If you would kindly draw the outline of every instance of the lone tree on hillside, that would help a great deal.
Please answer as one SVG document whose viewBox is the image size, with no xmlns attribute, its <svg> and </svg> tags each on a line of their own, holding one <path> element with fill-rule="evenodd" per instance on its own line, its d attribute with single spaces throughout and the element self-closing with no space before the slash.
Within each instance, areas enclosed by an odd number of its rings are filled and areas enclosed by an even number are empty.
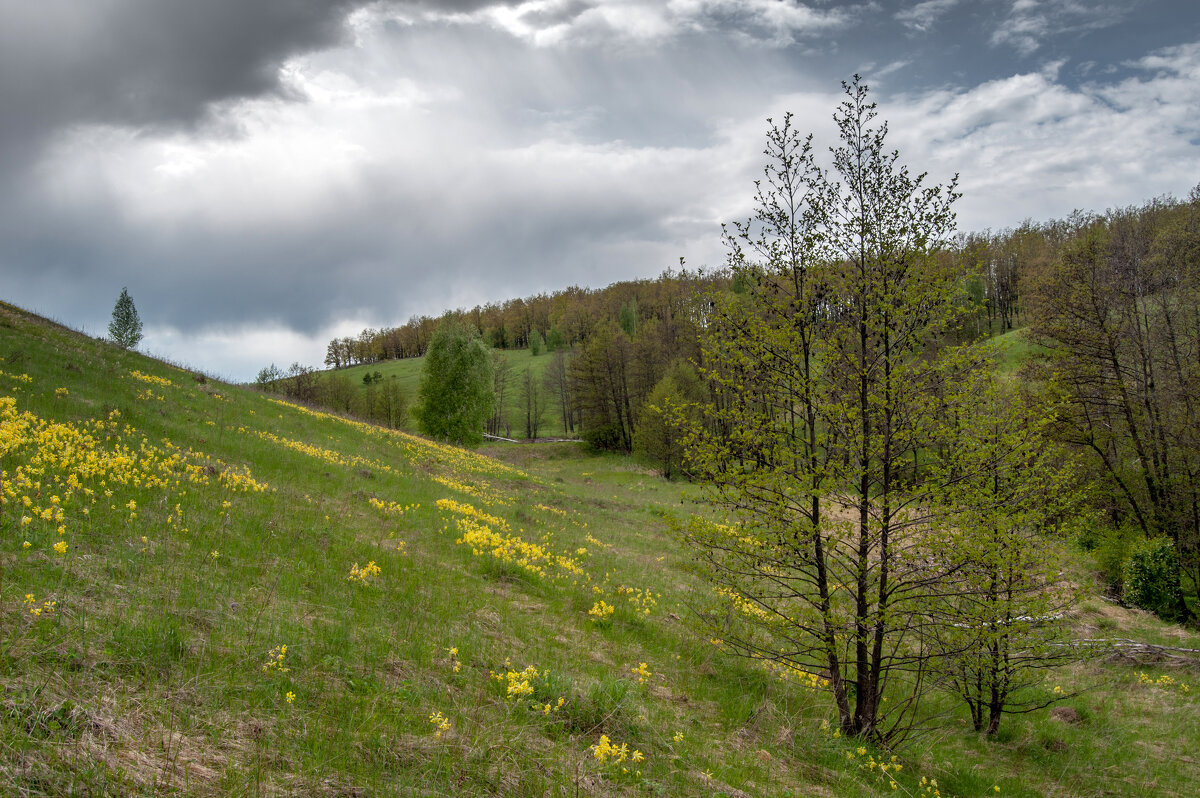
<svg viewBox="0 0 1200 798">
<path fill-rule="evenodd" d="M 478 331 L 447 314 L 441 322 L 429 343 L 418 390 L 418 406 L 414 412 L 422 432 L 433 437 L 467 445 L 481 444 L 485 424 L 492 412 L 494 402 L 492 358 Z"/>
<path fill-rule="evenodd" d="M 936 634 L 957 623 L 986 624 L 994 616 L 978 611 L 964 619 L 948 596 L 978 595 L 999 582 L 989 577 L 994 551 L 958 551 L 945 543 L 952 530 L 980 523 L 962 506 L 963 484 L 986 485 L 989 474 L 1030 478 L 1028 451 L 1002 440 L 979 462 L 957 458 L 950 422 L 986 400 L 994 382 L 978 378 L 990 366 L 984 348 L 945 345 L 956 324 L 964 282 L 938 254 L 953 232 L 955 184 L 928 186 L 885 147 L 887 125 L 878 123 L 865 86 L 856 75 L 835 115 L 840 137 L 830 173 L 817 166 L 810 142 L 794 129 L 790 115 L 768 132 L 765 177 L 757 183 L 755 218 L 726 231 L 732 275 L 740 290 L 713 294 L 702 339 L 702 370 L 716 396 L 700 418 L 688 419 L 686 405 L 674 417 L 685 432 L 687 469 L 708 483 L 710 499 L 727 512 L 725 524 L 694 518 L 684 534 L 715 588 L 714 607 L 703 615 L 723 649 L 760 661 L 782 676 L 829 688 L 844 734 L 895 744 L 913 728 L 920 699 L 941 674 L 935 663 L 979 641 Z M 1023 531 L 998 537 L 995 546 L 1029 547 Z M 1038 500 L 1039 491 L 1014 491 L 1003 496 L 1012 504 Z"/>
<path fill-rule="evenodd" d="M 134 349 L 142 338 L 142 325 L 133 301 L 128 292 L 124 286 L 114 308 L 108 330 L 111 340 L 118 345 L 127 349 Z"/>
</svg>

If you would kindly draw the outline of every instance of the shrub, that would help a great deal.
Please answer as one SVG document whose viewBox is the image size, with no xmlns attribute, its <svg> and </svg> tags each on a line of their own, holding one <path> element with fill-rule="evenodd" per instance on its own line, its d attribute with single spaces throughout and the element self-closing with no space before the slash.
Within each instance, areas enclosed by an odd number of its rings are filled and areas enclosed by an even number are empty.
<svg viewBox="0 0 1200 798">
<path fill-rule="evenodd" d="M 1124 579 L 1123 596 L 1128 603 L 1156 613 L 1165 618 L 1173 618 L 1182 603 L 1178 579 L 1179 567 L 1177 554 L 1173 542 L 1166 538 L 1154 538 L 1140 543 L 1133 548 L 1124 567 Z"/>
<path fill-rule="evenodd" d="M 620 428 L 616 423 L 609 423 L 583 430 L 581 434 L 583 439 L 595 450 L 606 451 L 621 451 L 623 446 Z"/>
</svg>

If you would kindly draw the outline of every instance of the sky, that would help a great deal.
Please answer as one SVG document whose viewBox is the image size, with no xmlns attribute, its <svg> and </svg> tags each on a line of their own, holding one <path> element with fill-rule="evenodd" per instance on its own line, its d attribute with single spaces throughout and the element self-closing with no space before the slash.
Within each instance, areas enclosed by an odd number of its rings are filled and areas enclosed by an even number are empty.
<svg viewBox="0 0 1200 798">
<path fill-rule="evenodd" d="M 959 174 L 958 228 L 978 232 L 1186 194 L 1200 183 L 1200 2 L 1188 0 L 533 0 L 518 2 L 405 0 L 0 0 L 0 298 L 94 335 L 104 335 L 117 296 L 127 286 L 146 328 L 141 350 L 223 378 L 247 382 L 267 363 L 321 365 L 329 338 L 403 323 L 411 317 L 564 288 L 651 277 L 679 264 L 716 269 L 724 264 L 719 225 L 751 213 L 754 178 L 761 174 L 767 122 L 789 112 L 822 153 L 836 143 L 832 117 L 845 79 L 862 74 L 905 164 L 939 183 Z"/>
</svg>

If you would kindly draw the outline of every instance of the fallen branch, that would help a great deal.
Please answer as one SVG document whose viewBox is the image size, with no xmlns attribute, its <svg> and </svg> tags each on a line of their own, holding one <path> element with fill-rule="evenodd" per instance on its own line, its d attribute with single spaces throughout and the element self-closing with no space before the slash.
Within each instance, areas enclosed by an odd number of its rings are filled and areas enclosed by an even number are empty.
<svg viewBox="0 0 1200 798">
<path fill-rule="evenodd" d="M 1168 646 L 1124 639 L 1086 639 L 1073 642 L 1077 645 L 1106 645 L 1113 648 L 1131 648 L 1142 650 L 1165 652 L 1174 652 L 1200 655 L 1200 649 Z"/>
<path fill-rule="evenodd" d="M 1066 647 L 1089 648 L 1098 654 L 1107 652 L 1109 661 L 1117 660 L 1131 662 L 1137 664 L 1170 663 L 1177 666 L 1200 667 L 1200 649 L 1169 646 L 1124 639 L 1083 639 L 1053 645 Z"/>
</svg>

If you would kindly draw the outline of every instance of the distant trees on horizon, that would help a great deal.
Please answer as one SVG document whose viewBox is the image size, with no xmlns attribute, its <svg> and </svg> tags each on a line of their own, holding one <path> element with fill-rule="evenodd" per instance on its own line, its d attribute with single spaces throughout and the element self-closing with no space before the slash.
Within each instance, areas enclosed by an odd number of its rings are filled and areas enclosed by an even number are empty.
<svg viewBox="0 0 1200 798">
<path fill-rule="evenodd" d="M 365 329 L 356 336 L 337 337 L 328 341 L 324 366 L 334 369 L 382 361 L 423 356 L 436 329 L 444 318 L 451 317 L 475 327 L 485 343 L 496 349 L 530 349 L 535 354 L 583 344 L 603 319 L 611 319 L 631 337 L 643 322 L 656 318 L 668 324 L 687 313 L 687 305 L 702 287 L 722 284 L 727 281 L 723 271 L 707 272 L 682 269 L 664 271 L 658 278 L 618 282 L 601 289 L 592 289 L 573 286 L 551 293 L 478 305 L 468 310 L 461 309 L 446 311 L 441 317 L 415 316 L 404 324 L 393 328 Z"/>
</svg>

